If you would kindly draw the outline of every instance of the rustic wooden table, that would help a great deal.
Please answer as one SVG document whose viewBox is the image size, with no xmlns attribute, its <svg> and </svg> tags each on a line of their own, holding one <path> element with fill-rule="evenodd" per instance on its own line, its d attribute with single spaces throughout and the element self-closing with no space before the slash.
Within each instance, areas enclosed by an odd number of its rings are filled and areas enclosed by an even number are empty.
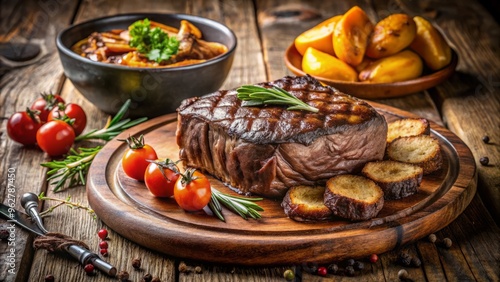
<svg viewBox="0 0 500 282">
<path fill-rule="evenodd" d="M 284 50 L 298 34 L 326 18 L 343 13 L 355 4 L 361 6 L 374 22 L 392 13 L 401 11 L 413 15 L 422 15 L 440 26 L 460 57 L 457 72 L 446 82 L 432 89 L 400 98 L 376 101 L 409 111 L 445 126 L 460 137 L 472 150 L 477 167 L 478 179 L 478 192 L 468 207 L 457 219 L 437 233 L 438 238 L 450 237 L 454 244 L 448 249 L 429 243 L 425 238 L 406 247 L 423 261 L 420 267 L 407 269 L 413 281 L 500 281 L 500 140 L 500 27 L 484 7 L 474 1 L 303 1 L 212 1 L 161 1 L 157 0 L 129 1 L 86 0 L 82 1 L 18 1 L 0 0 L 0 43 L 41 43 L 47 53 L 36 63 L 25 67 L 11 68 L 1 65 L 0 90 L 0 192 L 1 202 L 6 203 L 9 196 L 19 197 L 25 192 L 45 193 L 58 198 L 71 197 L 72 201 L 87 205 L 85 187 L 78 187 L 55 194 L 46 182 L 45 170 L 39 164 L 50 159 L 36 148 L 26 148 L 10 140 L 6 133 L 7 118 L 13 113 L 24 109 L 42 92 L 61 93 L 66 101 L 81 103 L 90 118 L 87 129 L 104 126 L 106 116 L 86 100 L 81 95 L 64 76 L 55 46 L 55 34 L 71 24 L 102 16 L 132 12 L 186 13 L 203 16 L 222 22 L 235 32 L 239 40 L 232 70 L 222 88 L 232 88 L 242 84 L 273 80 L 290 73 L 285 67 L 283 59 Z M 283 281 L 283 271 L 289 267 L 297 273 L 297 281 L 365 280 L 378 281 L 395 281 L 401 266 L 396 263 L 397 250 L 382 254 L 376 264 L 367 263 L 364 271 L 358 277 L 330 276 L 324 278 L 301 271 L 301 262 L 291 266 L 243 267 L 236 265 L 217 265 L 189 260 L 188 265 L 201 267 L 202 273 L 185 273 L 178 270 L 181 259 L 164 255 L 144 248 L 109 230 L 109 260 L 120 270 L 129 270 L 131 281 L 138 281 L 148 272 L 164 281 Z M 75 261 L 59 255 L 49 254 L 44 250 L 34 251 L 32 247 L 33 236 L 16 227 L 14 245 L 0 242 L 0 281 L 43 281 L 46 274 L 53 274 L 57 281 L 113 281 L 104 274 L 89 277 Z M 99 219 L 95 220 L 82 210 L 62 208 L 55 209 L 45 220 L 46 227 L 85 241 L 96 251 L 100 242 L 95 232 L 105 226 Z M 130 260 L 141 256 L 143 271 L 133 271 Z M 489 156 L 490 164 L 486 166 L 479 164 L 479 158 Z M 43 210 L 51 209 L 55 202 L 44 202 Z M 483 135 L 488 135 L 491 140 L 489 144 L 482 143 Z M 16 186 L 14 190 L 7 190 L 9 180 Z M 0 226 L 3 230 L 8 224 L 1 220 Z M 18 200 L 15 207 L 21 208 Z"/>
</svg>

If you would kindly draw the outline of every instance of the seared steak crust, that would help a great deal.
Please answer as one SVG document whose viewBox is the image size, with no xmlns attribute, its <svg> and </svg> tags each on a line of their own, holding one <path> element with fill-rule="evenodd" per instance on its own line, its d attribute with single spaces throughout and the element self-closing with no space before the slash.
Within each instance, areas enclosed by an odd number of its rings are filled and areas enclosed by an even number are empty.
<svg viewBox="0 0 500 282">
<path fill-rule="evenodd" d="M 186 166 L 195 167 L 204 170 L 243 192 L 249 192 L 269 197 L 282 197 L 290 186 L 324 184 L 328 178 L 336 175 L 360 170 L 365 162 L 382 159 L 386 143 L 387 126 L 384 118 L 366 103 L 332 88 L 323 86 L 313 78 L 307 77 L 287 77 L 271 82 L 258 84 L 264 87 L 278 86 L 288 91 L 294 96 L 319 109 L 318 113 L 303 111 L 290 111 L 282 106 L 242 107 L 235 90 L 222 90 L 200 98 L 185 99 L 178 110 L 177 143 L 181 149 L 180 158 Z"/>
</svg>

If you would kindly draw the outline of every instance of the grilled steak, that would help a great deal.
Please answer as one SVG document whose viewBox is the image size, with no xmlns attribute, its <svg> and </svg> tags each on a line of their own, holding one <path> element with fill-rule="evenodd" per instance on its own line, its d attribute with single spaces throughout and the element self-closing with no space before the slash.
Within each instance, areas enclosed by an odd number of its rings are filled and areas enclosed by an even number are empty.
<svg viewBox="0 0 500 282">
<path fill-rule="evenodd" d="M 186 99 L 178 109 L 177 143 L 180 148 L 180 158 L 185 166 L 202 169 L 244 193 L 252 193 L 268 197 L 283 197 L 289 187 L 300 185 L 322 185 L 332 176 L 360 171 L 365 162 L 382 159 L 386 145 L 387 127 L 386 120 L 365 102 L 338 91 L 330 87 L 325 87 L 312 77 L 292 77 L 288 76 L 276 81 L 258 84 L 264 87 L 281 87 L 308 104 L 319 109 L 318 114 L 306 111 L 288 110 L 282 106 L 243 107 L 236 95 L 236 90 L 223 90 L 198 98 Z"/>
</svg>

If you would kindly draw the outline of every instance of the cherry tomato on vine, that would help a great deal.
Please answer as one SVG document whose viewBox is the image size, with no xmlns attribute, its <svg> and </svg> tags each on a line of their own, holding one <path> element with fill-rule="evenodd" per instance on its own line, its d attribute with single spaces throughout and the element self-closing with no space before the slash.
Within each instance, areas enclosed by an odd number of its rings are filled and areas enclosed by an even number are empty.
<svg viewBox="0 0 500 282">
<path fill-rule="evenodd" d="M 81 134 L 85 128 L 87 122 L 87 118 L 85 113 L 82 107 L 77 104 L 71 103 L 65 105 L 61 103 L 54 107 L 51 111 L 48 116 L 47 122 L 58 119 L 64 119 L 66 116 L 70 119 L 75 119 L 71 125 L 75 131 L 75 135 L 77 136 Z"/>
<path fill-rule="evenodd" d="M 158 159 L 157 155 L 154 149 L 149 145 L 144 143 L 144 138 L 142 134 L 138 139 L 132 136 L 124 140 L 119 140 L 128 142 L 129 147 L 122 157 L 122 167 L 126 175 L 132 178 L 140 181 L 144 180 L 145 173 L 147 168 L 150 163 L 149 161 Z"/>
<path fill-rule="evenodd" d="M 67 123 L 61 120 L 54 120 L 48 122 L 41 126 L 36 135 L 36 139 L 39 147 L 50 156 L 59 156 L 67 153 L 70 149 L 75 139 L 75 133 L 72 127 Z"/>
<path fill-rule="evenodd" d="M 159 197 L 169 197 L 173 196 L 174 192 L 174 187 L 176 182 L 179 177 L 179 170 L 175 162 L 169 159 L 164 160 L 166 161 L 155 161 L 150 163 L 147 168 L 144 177 L 145 185 L 154 196 Z"/>
<path fill-rule="evenodd" d="M 8 119 L 7 124 L 7 131 L 10 138 L 15 141 L 24 145 L 34 145 L 36 142 L 36 135 L 37 131 L 41 126 L 42 124 L 36 112 L 31 110 L 28 107 L 25 112 L 16 112 Z"/>
<path fill-rule="evenodd" d="M 41 94 L 41 97 L 37 98 L 30 107 L 31 109 L 40 111 L 39 117 L 42 122 L 46 122 L 49 114 L 52 109 L 59 103 L 63 103 L 64 104 L 65 102 L 61 96 L 54 94 Z"/>
<path fill-rule="evenodd" d="M 187 211 L 195 211 L 203 209 L 210 201 L 211 197 L 211 188 L 210 183 L 206 176 L 202 173 L 192 168 L 186 170 L 186 172 L 180 176 L 175 184 L 174 191 L 174 197 L 178 205 L 183 209 Z"/>
</svg>

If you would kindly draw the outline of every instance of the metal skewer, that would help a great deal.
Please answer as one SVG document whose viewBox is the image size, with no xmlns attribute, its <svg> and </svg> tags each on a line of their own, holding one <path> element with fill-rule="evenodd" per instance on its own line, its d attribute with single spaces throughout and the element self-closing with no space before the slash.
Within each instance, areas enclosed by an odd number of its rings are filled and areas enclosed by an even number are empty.
<svg viewBox="0 0 500 282">
<path fill-rule="evenodd" d="M 98 255 L 80 246 L 76 245 L 71 245 L 66 248 L 66 250 L 69 254 L 75 258 L 83 265 L 90 263 L 96 268 L 110 276 L 115 276 L 117 272 L 116 268 L 108 263 L 100 259 Z M 44 234 L 48 233 L 44 226 L 40 215 L 38 211 L 38 198 L 36 194 L 32 193 L 25 193 L 21 199 L 21 204 L 27 213 L 43 233 Z"/>
</svg>

